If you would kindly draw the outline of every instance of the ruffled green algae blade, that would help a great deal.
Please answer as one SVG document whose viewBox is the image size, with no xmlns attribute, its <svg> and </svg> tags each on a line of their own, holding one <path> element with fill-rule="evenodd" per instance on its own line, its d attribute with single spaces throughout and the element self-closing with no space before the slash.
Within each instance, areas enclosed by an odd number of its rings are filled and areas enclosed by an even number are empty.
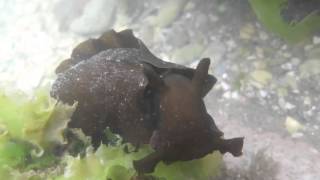
<svg viewBox="0 0 320 180">
<path fill-rule="evenodd" d="M 292 23 L 285 22 L 281 15 L 281 11 L 284 6 L 289 0 L 249 0 L 250 3 L 257 17 L 266 28 L 276 33 L 289 42 L 293 43 L 297 43 L 312 35 L 316 31 L 320 30 L 320 15 L 315 13 L 311 13 L 305 17 L 299 22 L 294 24 Z"/>
<path fill-rule="evenodd" d="M 112 146 L 101 145 L 95 153 L 89 151 L 85 158 L 73 157 L 69 156 L 66 160 L 67 165 L 63 175 L 57 178 L 57 180 L 65 180 L 86 179 L 90 180 L 99 179 L 125 180 L 137 174 L 136 173 L 132 165 L 132 161 L 142 158 L 152 151 L 149 146 L 145 146 L 135 153 L 124 153 L 122 145 Z M 222 155 L 217 152 L 205 156 L 204 158 L 191 161 L 177 162 L 167 165 L 159 163 L 155 170 L 155 172 L 150 175 L 162 180 L 169 180 L 173 179 L 178 180 L 182 180 L 186 179 L 193 180 L 206 180 L 212 177 L 219 175 L 222 162 Z"/>
</svg>

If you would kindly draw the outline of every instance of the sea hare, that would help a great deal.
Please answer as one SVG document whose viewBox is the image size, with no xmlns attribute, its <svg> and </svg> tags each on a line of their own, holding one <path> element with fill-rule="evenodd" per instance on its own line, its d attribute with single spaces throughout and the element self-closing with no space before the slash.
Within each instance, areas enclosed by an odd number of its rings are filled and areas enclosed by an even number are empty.
<svg viewBox="0 0 320 180">
<path fill-rule="evenodd" d="M 152 173 L 158 162 L 162 161 L 167 164 L 177 161 L 186 161 L 203 157 L 216 150 L 222 153 L 230 152 L 234 157 L 242 155 L 243 138 L 223 139 L 223 134 L 217 127 L 206 109 L 203 99 L 216 82 L 216 78 L 208 73 L 210 59 L 205 58 L 200 61 L 196 69 L 188 68 L 177 64 L 166 62 L 154 56 L 139 39 L 134 36 L 131 30 L 117 32 L 110 30 L 97 39 L 90 39 L 79 44 L 73 51 L 70 59 L 64 61 L 56 68 L 57 78 L 52 86 L 51 95 L 55 98 L 65 103 L 71 104 L 78 102 L 77 108 L 68 124 L 68 128 L 79 128 L 87 135 L 91 137 L 94 148 L 98 147 L 101 142 L 106 143 L 104 139 L 104 131 L 107 126 L 112 132 L 120 135 L 124 141 L 137 146 L 141 144 L 149 144 L 155 151 L 140 160 L 132 162 L 134 167 L 138 173 Z"/>
</svg>

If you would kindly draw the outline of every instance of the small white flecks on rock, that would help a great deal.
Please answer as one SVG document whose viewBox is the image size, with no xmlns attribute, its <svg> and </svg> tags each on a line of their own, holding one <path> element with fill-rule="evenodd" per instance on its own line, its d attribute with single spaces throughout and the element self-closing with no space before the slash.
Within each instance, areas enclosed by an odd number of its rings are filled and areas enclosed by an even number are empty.
<svg viewBox="0 0 320 180">
<path fill-rule="evenodd" d="M 264 98 L 268 95 L 267 91 L 261 90 L 259 92 L 260 96 Z"/>
<path fill-rule="evenodd" d="M 222 85 L 223 90 L 229 90 L 230 89 L 230 85 L 225 82 L 221 82 L 221 87 Z"/>
<path fill-rule="evenodd" d="M 294 67 L 293 66 L 292 64 L 288 62 L 288 63 L 283 64 L 282 63 L 281 68 L 286 70 L 290 70 Z"/>
<path fill-rule="evenodd" d="M 224 93 L 223 96 L 224 98 L 229 99 L 231 98 L 231 93 L 232 92 L 228 91 Z"/>
<path fill-rule="evenodd" d="M 313 44 L 317 45 L 320 44 L 320 37 L 316 36 L 314 36 L 313 39 Z"/>
<path fill-rule="evenodd" d="M 239 99 L 239 93 L 236 91 L 235 91 L 231 93 L 231 97 L 234 99 Z"/>
</svg>

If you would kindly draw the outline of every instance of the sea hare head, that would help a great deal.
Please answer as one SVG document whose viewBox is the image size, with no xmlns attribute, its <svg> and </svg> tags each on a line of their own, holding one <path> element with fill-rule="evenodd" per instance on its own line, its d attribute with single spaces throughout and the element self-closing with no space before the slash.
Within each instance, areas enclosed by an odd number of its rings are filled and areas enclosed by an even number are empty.
<svg viewBox="0 0 320 180">
<path fill-rule="evenodd" d="M 178 74 L 172 74 L 169 72 L 161 77 L 149 70 L 146 71 L 147 77 L 149 77 L 151 86 L 158 90 L 159 94 L 159 112 L 160 116 L 159 123 L 150 140 L 150 144 L 154 148 L 156 152 L 139 161 L 135 161 L 135 166 L 138 171 L 145 172 L 152 172 L 157 161 L 162 161 L 166 163 L 170 163 L 176 161 L 185 161 L 200 158 L 218 149 L 222 153 L 229 152 L 236 156 L 241 155 L 243 138 L 239 138 L 228 140 L 221 139 L 223 134 L 216 126 L 212 118 L 207 112 L 202 96 L 203 89 L 208 72 L 210 61 L 209 59 L 202 59 L 199 63 L 191 80 Z"/>
<path fill-rule="evenodd" d="M 189 160 L 201 157 L 213 151 L 213 146 L 214 140 L 219 138 L 224 134 L 218 130 L 209 114 L 207 113 L 205 105 L 201 96 L 202 89 L 205 83 L 205 80 L 208 74 L 208 69 L 210 61 L 209 59 L 204 59 L 199 63 L 192 80 L 189 79 L 177 74 L 171 74 L 169 73 L 159 80 L 158 86 L 160 97 L 159 106 L 160 108 L 159 113 L 161 118 L 160 120 L 158 129 L 154 132 L 151 138 L 151 144 L 156 150 L 165 149 L 173 153 L 177 153 L 172 158 L 179 160 Z M 151 83 L 157 82 L 154 79 Z"/>
</svg>

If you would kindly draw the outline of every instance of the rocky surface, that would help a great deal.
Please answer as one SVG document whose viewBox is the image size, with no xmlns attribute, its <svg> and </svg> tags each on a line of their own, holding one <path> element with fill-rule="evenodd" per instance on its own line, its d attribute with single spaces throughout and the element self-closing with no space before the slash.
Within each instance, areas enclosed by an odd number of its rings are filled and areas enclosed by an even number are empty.
<svg viewBox="0 0 320 180">
<path fill-rule="evenodd" d="M 68 5 L 60 0 L 49 1 L 33 0 L 27 2 L 22 0 L 0 1 L 1 14 L 0 41 L 0 86 L 5 82 L 9 82 L 24 90 L 28 90 L 42 82 L 44 74 L 50 74 L 59 62 L 69 56 L 73 47 L 83 39 L 97 36 L 106 29 L 113 28 L 120 30 L 127 28 L 133 28 L 136 33 L 154 53 L 164 59 L 188 65 L 194 66 L 201 57 L 210 57 L 213 61 L 210 70 L 219 80 L 216 86 L 206 98 L 208 108 L 227 137 L 242 135 L 246 137 L 244 156 L 237 159 L 226 157 L 226 172 L 224 176 L 230 179 L 257 179 L 306 180 L 319 178 L 320 142 L 320 37 L 316 35 L 309 40 L 296 44 L 289 44 L 263 27 L 256 19 L 247 1 L 193 0 L 164 1 L 162 4 L 155 0 L 134 2 L 127 0 L 110 0 L 106 1 L 98 0 L 80 1 L 70 0 Z M 277 169 L 269 168 L 268 163 L 278 167 Z M 262 171 L 270 173 L 254 173 L 259 171 L 259 166 Z"/>
</svg>

